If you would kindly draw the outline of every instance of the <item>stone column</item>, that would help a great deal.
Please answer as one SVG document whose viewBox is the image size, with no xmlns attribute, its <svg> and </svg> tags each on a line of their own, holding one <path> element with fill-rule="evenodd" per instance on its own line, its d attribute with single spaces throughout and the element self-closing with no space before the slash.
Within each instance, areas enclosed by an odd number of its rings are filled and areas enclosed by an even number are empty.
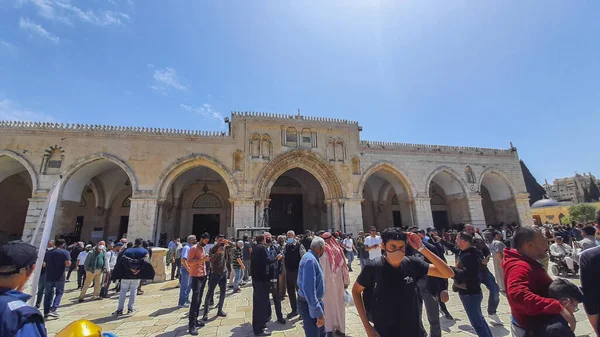
<svg viewBox="0 0 600 337">
<path fill-rule="evenodd" d="M 330 200 L 331 214 L 331 226 L 329 227 L 332 227 L 334 231 L 340 230 L 341 228 L 341 209 L 340 205 L 339 200 L 335 199 L 331 199 L 333 200 Z"/>
<path fill-rule="evenodd" d="M 412 204 L 414 201 L 414 210 L 413 214 L 415 227 L 416 226 L 421 229 L 425 229 L 428 227 L 433 227 L 433 222 L 431 206 L 430 197 L 425 194 L 419 194 L 414 198 L 409 200 Z"/>
<path fill-rule="evenodd" d="M 327 228 L 324 230 L 329 230 L 329 228 L 334 228 L 333 217 L 332 204 L 332 200 L 326 200 L 324 201 L 327 206 Z"/>
<path fill-rule="evenodd" d="M 486 221 L 483 209 L 482 201 L 482 197 L 477 194 L 468 194 L 468 202 L 470 218 L 469 222 L 476 228 L 482 229 L 486 228 Z"/>
<path fill-rule="evenodd" d="M 254 200 L 250 199 L 229 199 L 232 204 L 233 212 L 233 229 L 242 228 L 254 227 L 255 217 L 254 212 L 256 205 Z"/>
<path fill-rule="evenodd" d="M 29 243 L 37 226 L 43 210 L 46 205 L 47 201 L 47 195 L 35 195 L 37 196 L 28 199 L 29 203 L 22 236 L 22 240 Z M 44 218 L 38 231 L 36 242 L 32 243 L 38 247 L 41 241 L 42 234 L 46 219 L 44 213 Z M 55 227 L 59 224 L 55 224 L 54 227 Z"/>
<path fill-rule="evenodd" d="M 166 279 L 166 257 L 167 249 L 158 247 L 152 247 L 152 256 L 151 263 L 155 271 L 155 276 L 152 282 L 164 282 Z"/>
<path fill-rule="evenodd" d="M 357 236 L 359 231 L 364 231 L 363 227 L 362 206 L 363 199 L 345 199 L 344 202 L 345 222 L 346 226 L 346 233 L 353 233 L 355 238 Z"/>
<path fill-rule="evenodd" d="M 519 221 L 521 226 L 529 226 L 533 225 L 533 218 L 529 202 L 530 198 L 528 193 L 520 193 L 515 195 L 515 204 L 518 214 Z"/>
<path fill-rule="evenodd" d="M 132 196 L 127 234 L 128 241 L 132 241 L 138 238 L 142 238 L 146 240 L 153 238 L 155 227 L 157 223 L 158 209 L 159 206 L 157 198 L 139 197 L 133 197 Z"/>
</svg>

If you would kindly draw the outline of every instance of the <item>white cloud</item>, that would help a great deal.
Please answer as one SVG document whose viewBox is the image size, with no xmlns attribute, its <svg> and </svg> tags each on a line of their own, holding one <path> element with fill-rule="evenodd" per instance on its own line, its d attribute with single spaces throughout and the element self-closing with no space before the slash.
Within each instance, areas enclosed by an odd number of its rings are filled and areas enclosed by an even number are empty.
<svg viewBox="0 0 600 337">
<path fill-rule="evenodd" d="M 222 114 L 216 110 L 209 104 L 205 103 L 206 104 L 202 104 L 202 106 L 198 108 L 194 108 L 191 106 L 183 104 L 180 104 L 180 107 L 185 110 L 189 112 L 193 112 L 197 113 L 207 119 L 213 119 L 218 120 L 221 124 L 222 127 L 224 124 L 224 119 Z"/>
<path fill-rule="evenodd" d="M 96 11 L 92 10 L 83 10 L 80 8 L 71 4 L 68 0 L 19 0 L 18 4 L 30 4 L 35 7 L 38 15 L 43 18 L 49 20 L 61 22 L 67 24 L 72 25 L 71 19 L 74 18 L 81 21 L 101 26 L 120 25 L 130 20 L 130 16 L 125 13 L 106 10 L 100 10 Z"/>
<path fill-rule="evenodd" d="M 153 74 L 154 84 L 149 86 L 154 90 L 162 94 L 166 94 L 167 89 L 172 88 L 181 91 L 186 91 L 187 87 L 180 83 L 180 81 L 175 70 L 171 68 L 167 67 L 167 68 L 155 70 Z"/>
<path fill-rule="evenodd" d="M 11 50 L 15 49 L 16 47 L 15 45 L 9 42 L 2 40 L 0 40 L 0 46 L 2 46 L 4 48 Z"/>
<path fill-rule="evenodd" d="M 59 43 L 61 38 L 49 32 L 40 25 L 33 22 L 27 18 L 26 19 L 20 18 L 19 25 L 20 28 L 33 34 L 35 34 L 50 41 L 54 43 Z"/>
<path fill-rule="evenodd" d="M 51 116 L 41 113 L 34 112 L 25 108 L 18 103 L 9 99 L 0 99 L 0 120 L 19 121 L 27 121 L 46 122 L 50 122 L 54 120 Z"/>
</svg>

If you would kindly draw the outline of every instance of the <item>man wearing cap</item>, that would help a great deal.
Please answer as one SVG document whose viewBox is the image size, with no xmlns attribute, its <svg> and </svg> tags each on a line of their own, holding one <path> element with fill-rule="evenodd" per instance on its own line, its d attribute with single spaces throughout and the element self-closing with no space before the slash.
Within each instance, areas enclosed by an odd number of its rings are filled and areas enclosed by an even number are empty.
<svg viewBox="0 0 600 337">
<path fill-rule="evenodd" d="M 0 336 L 30 337 L 47 336 L 42 315 L 36 308 L 29 306 L 26 302 L 32 297 L 22 292 L 22 291 L 28 280 L 34 272 L 37 255 L 37 249 L 32 245 L 20 242 L 11 242 L 0 245 Z"/>
<path fill-rule="evenodd" d="M 101 281 L 101 277 L 102 273 L 105 268 L 105 260 L 104 245 L 98 244 L 94 250 L 90 252 L 86 258 L 85 262 L 86 278 L 83 286 L 80 293 L 78 301 L 83 302 L 86 293 L 92 282 L 94 282 L 94 289 L 93 293 L 92 300 L 100 299 Z"/>
</svg>

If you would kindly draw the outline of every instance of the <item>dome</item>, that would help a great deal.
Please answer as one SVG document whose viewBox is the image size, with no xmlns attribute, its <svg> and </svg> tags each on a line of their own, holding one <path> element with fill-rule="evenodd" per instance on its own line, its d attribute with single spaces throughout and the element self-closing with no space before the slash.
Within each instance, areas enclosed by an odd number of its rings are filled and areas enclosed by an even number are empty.
<svg viewBox="0 0 600 337">
<path fill-rule="evenodd" d="M 548 207 L 559 206 L 559 202 L 553 199 L 548 199 L 544 198 L 535 202 L 531 205 L 531 208 L 539 208 Z"/>
</svg>

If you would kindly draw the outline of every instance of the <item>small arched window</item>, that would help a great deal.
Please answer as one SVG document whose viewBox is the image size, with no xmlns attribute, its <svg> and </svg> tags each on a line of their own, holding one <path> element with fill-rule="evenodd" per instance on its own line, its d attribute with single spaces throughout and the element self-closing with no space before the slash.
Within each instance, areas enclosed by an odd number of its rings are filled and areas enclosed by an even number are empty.
<svg viewBox="0 0 600 337">
<path fill-rule="evenodd" d="M 356 156 L 352 158 L 352 173 L 355 175 L 360 175 L 360 159 Z"/>
<path fill-rule="evenodd" d="M 218 198 L 215 196 L 211 194 L 202 194 L 195 200 L 192 207 L 195 208 L 221 208 L 221 204 Z"/>
<path fill-rule="evenodd" d="M 472 184 L 476 183 L 475 182 L 475 176 L 470 166 L 467 166 L 465 169 L 465 177 L 467 181 L 467 183 Z"/>
</svg>

